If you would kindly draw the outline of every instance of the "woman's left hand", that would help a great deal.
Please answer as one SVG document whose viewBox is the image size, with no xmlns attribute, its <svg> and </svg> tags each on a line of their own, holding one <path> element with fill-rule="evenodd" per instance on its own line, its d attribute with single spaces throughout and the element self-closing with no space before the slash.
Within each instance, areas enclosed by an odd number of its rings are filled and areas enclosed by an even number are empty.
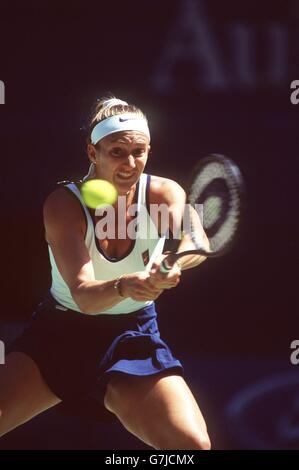
<svg viewBox="0 0 299 470">
<path fill-rule="evenodd" d="M 176 262 L 171 270 L 167 273 L 162 273 L 159 268 L 162 261 L 167 255 L 160 255 L 153 264 L 151 269 L 149 273 L 150 273 L 150 281 L 155 288 L 160 289 L 169 289 L 177 286 L 180 281 L 181 274 L 181 270 L 178 264 Z"/>
</svg>

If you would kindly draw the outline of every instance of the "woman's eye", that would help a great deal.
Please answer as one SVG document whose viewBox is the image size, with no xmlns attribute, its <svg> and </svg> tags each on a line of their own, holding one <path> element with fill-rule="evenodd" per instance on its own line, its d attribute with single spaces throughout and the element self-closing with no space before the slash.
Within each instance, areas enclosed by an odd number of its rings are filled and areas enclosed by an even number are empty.
<svg viewBox="0 0 299 470">
<path fill-rule="evenodd" d="M 114 148 L 111 150 L 111 154 L 114 156 L 121 156 L 122 154 L 122 149 L 120 148 Z"/>
<path fill-rule="evenodd" d="M 138 157 L 142 156 L 145 152 L 145 149 L 143 148 L 138 148 L 134 150 L 133 153 L 134 156 Z"/>
</svg>

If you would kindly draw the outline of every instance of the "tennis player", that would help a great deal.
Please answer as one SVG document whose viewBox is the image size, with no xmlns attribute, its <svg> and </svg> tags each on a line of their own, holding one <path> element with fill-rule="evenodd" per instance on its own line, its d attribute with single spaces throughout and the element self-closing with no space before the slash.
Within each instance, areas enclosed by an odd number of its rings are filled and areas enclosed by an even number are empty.
<svg viewBox="0 0 299 470">
<path fill-rule="evenodd" d="M 134 238 L 118 236 L 120 208 L 115 204 L 115 237 L 96 236 L 96 228 L 104 216 L 86 207 L 80 193 L 80 185 L 72 183 L 61 186 L 49 195 L 44 205 L 44 222 L 52 273 L 52 283 L 50 291 L 34 313 L 30 325 L 11 347 L 4 366 L 0 366 L 0 436 L 60 402 L 71 402 L 76 410 L 76 402 L 89 397 L 95 398 L 117 417 L 126 429 L 149 446 L 158 449 L 210 449 L 210 443 L 205 422 L 197 403 L 183 377 L 182 364 L 173 355 L 167 344 L 160 337 L 154 302 L 164 290 L 175 287 L 179 282 L 182 269 L 199 264 L 205 259 L 200 256 L 181 260 L 181 267 L 176 263 L 167 275 L 160 273 L 159 266 L 162 259 L 164 239 L 161 232 L 161 217 L 149 215 L 152 204 L 165 205 L 169 208 L 169 228 L 180 225 L 181 220 L 176 220 L 178 211 L 172 211 L 172 207 L 183 207 L 185 203 L 185 192 L 175 181 L 143 173 L 150 148 L 150 133 L 146 117 L 138 108 L 116 98 L 105 98 L 97 102 L 90 124 L 87 146 L 90 168 L 86 179 L 95 178 L 105 179 L 112 183 L 125 201 L 125 226 L 135 222 L 140 234 Z M 190 242 L 186 237 L 181 245 L 185 250 Z M 146 229 L 152 236 L 139 236 Z M 131 209 L 134 203 L 137 209 L 133 215 Z"/>
</svg>

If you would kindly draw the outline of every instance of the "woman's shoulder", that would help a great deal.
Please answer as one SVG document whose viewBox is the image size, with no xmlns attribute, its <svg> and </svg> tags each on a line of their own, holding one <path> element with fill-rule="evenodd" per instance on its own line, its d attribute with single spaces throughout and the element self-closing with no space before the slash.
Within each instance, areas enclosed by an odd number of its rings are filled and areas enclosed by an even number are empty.
<svg viewBox="0 0 299 470">
<path fill-rule="evenodd" d="M 53 209 L 57 210 L 58 209 L 62 210 L 69 209 L 71 210 L 77 207 L 79 201 L 76 201 L 76 196 L 64 185 L 60 185 L 49 193 L 44 202 L 44 208 L 49 209 Z"/>
<path fill-rule="evenodd" d="M 45 200 L 43 207 L 43 216 L 46 227 L 49 226 L 65 227 L 67 224 L 69 227 L 72 223 L 73 228 L 77 227 L 85 231 L 85 227 L 86 223 L 81 203 L 74 193 L 73 193 L 64 186 L 60 186 L 49 194 Z"/>
<path fill-rule="evenodd" d="M 171 204 L 177 202 L 185 201 L 186 197 L 186 193 L 180 184 L 175 181 L 171 179 L 155 175 L 151 175 L 150 188 L 149 192 L 151 203 L 163 203 Z"/>
</svg>

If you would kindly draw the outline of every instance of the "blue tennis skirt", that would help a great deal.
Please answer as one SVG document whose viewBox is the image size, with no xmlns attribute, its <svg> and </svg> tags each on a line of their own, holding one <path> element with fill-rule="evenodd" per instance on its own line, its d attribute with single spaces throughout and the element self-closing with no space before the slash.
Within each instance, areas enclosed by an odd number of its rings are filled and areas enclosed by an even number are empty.
<svg viewBox="0 0 299 470">
<path fill-rule="evenodd" d="M 183 369 L 181 364 L 173 355 L 166 343 L 161 339 L 157 323 L 157 315 L 154 304 L 132 313 L 116 315 L 102 314 L 94 316 L 84 314 L 62 307 L 49 293 L 46 298 L 38 307 L 32 318 L 30 323 L 21 336 L 14 341 L 9 350 L 23 352 L 32 358 L 37 365 L 45 381 L 57 397 L 64 401 L 72 401 L 81 400 L 87 397 L 94 397 L 103 404 L 104 395 L 107 383 L 112 374 L 127 374 L 137 376 L 145 376 L 162 373 L 174 373 L 183 376 Z"/>
</svg>

